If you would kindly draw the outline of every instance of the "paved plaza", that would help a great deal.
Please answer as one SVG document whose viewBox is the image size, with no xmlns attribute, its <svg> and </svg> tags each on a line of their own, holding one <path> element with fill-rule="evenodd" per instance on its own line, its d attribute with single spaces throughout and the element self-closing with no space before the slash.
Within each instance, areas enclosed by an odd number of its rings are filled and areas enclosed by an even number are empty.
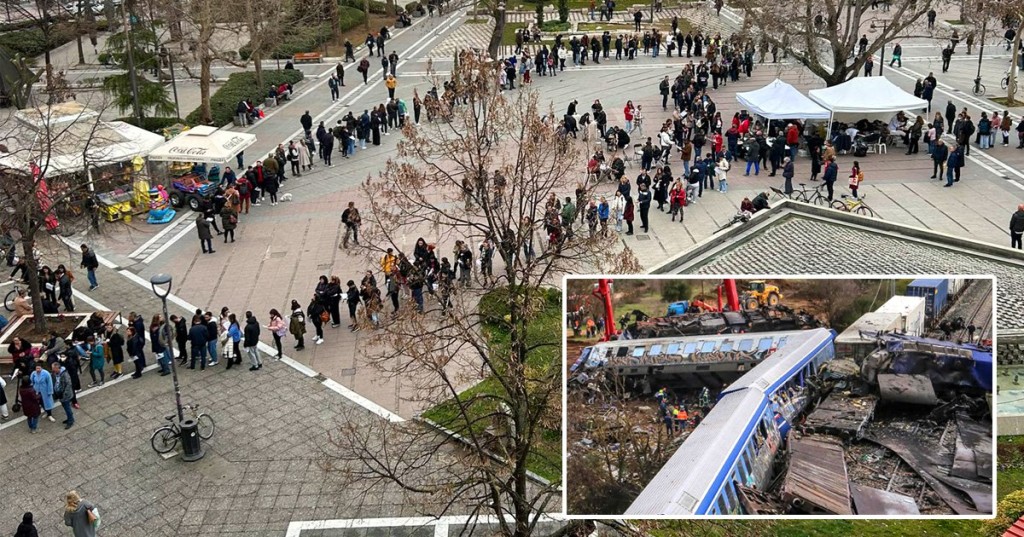
<svg viewBox="0 0 1024 537">
<path fill-rule="evenodd" d="M 462 519 L 420 524 L 409 522 L 424 513 L 408 505 L 398 491 L 383 489 L 362 496 L 323 468 L 327 432 L 360 420 L 411 420 L 423 409 L 408 398 L 416 391 L 415 379 L 384 379 L 364 361 L 369 334 L 342 328 L 326 330 L 325 343 L 287 354 L 285 362 L 268 361 L 264 371 L 181 371 L 185 401 L 197 401 L 217 419 L 217 431 L 202 462 L 185 465 L 179 458 L 161 459 L 149 448 L 149 435 L 174 408 L 170 382 L 151 371 L 140 380 L 123 379 L 82 395 L 76 426 L 69 431 L 44 419 L 41 434 L 29 435 L 23 420 L 0 424 L 0 457 L 8 499 L 0 504 L 0 535 L 12 534 L 23 511 L 35 511 L 41 535 L 65 535 L 60 518 L 63 492 L 73 487 L 103 508 L 104 535 L 348 537 L 455 535 Z M 286 311 L 292 298 L 306 305 L 321 273 L 358 281 L 367 268 L 379 273 L 379 264 L 359 250 L 339 250 L 341 209 L 350 201 L 367 206 L 358 184 L 379 172 L 403 135 L 393 130 L 381 144 L 290 179 L 280 188 L 292 201 L 256 207 L 241 217 L 234 244 L 214 239 L 215 255 L 201 254 L 192 215 L 182 210 L 174 223 L 158 228 L 141 221 L 107 228 L 99 237 L 72 237 L 46 262 L 78 266 L 77 245 L 84 239 L 101 255 L 100 288 L 79 297 L 82 307 L 141 312 L 147 319 L 161 306 L 148 287 L 149 277 L 160 272 L 175 276 L 171 312 L 190 315 L 196 307 L 217 312 L 225 305 L 237 314 L 252 309 L 263 323 L 270 308 Z M 907 156 L 897 147 L 859 159 L 867 177 L 861 191 L 880 219 L 1004 247 L 1009 242 L 1007 223 L 1012 210 L 1024 200 L 1024 150 L 1015 149 L 1016 135 L 1011 146 L 972 150 L 959 184 L 951 189 L 930 178 L 932 164 L 925 153 Z M 662 110 L 657 83 L 676 74 L 688 59 L 639 57 L 635 62 L 608 60 L 579 69 L 568 67 L 556 77 L 535 77 L 531 87 L 560 115 L 574 98 L 582 114 L 596 98 L 603 102 L 611 125 L 622 125 L 622 107 L 628 99 L 645 109 L 644 136 L 653 136 L 670 113 Z M 270 111 L 266 119 L 245 130 L 258 136 L 258 143 L 244 153 L 247 164 L 300 134 L 299 117 L 306 111 L 330 127 L 351 110 L 356 115 L 388 98 L 376 58 L 365 85 L 350 62 L 340 100 L 332 104 L 326 83 L 335 61 L 301 66 L 306 75 L 293 100 Z M 650 232 L 620 237 L 649 269 L 707 239 L 736 213 L 742 199 L 782 185 L 782 177 L 744 176 L 738 162 L 729 174 L 729 193 L 709 192 L 687 210 L 683 225 L 652 207 Z M 423 96 L 433 85 L 426 66 L 445 74 L 457 49 L 486 46 L 487 24 L 468 24 L 465 9 L 448 16 L 416 19 L 414 26 L 398 31 L 387 47 L 400 55 L 397 96 L 411 103 L 414 88 Z M 805 92 L 823 85 L 802 67 L 785 62 L 757 64 L 752 76 L 710 92 L 726 121 L 740 109 L 734 94 L 760 88 L 779 77 Z M 949 74 L 940 74 L 934 105 L 941 110 L 949 99 L 975 116 L 1003 108 L 968 92 L 978 57 L 956 56 Z M 904 40 L 903 68 L 885 68 L 885 77 L 910 92 L 916 79 L 940 70 L 941 33 Z M 674 10 L 698 27 L 728 34 L 740 28 L 741 16 L 727 7 L 719 19 L 706 2 Z M 990 88 L 996 87 L 1009 55 L 1000 47 L 987 47 L 982 72 Z M 410 251 L 419 235 L 437 241 L 425 227 L 400 236 L 402 250 Z M 796 159 L 797 183 L 808 181 L 810 161 L 803 156 Z M 854 158 L 840 155 L 839 192 Z M 729 258 L 721 265 L 742 272 L 744 260 Z M 800 236 L 770 236 L 772 241 L 800 243 Z M 635 162 L 626 169 L 630 180 L 640 172 Z M 675 154 L 670 162 L 677 174 L 682 170 Z M 598 191 L 611 196 L 614 187 L 603 184 Z M 584 179 L 585 160 L 580 160 L 578 181 Z M 1015 126 L 1024 108 L 1012 109 Z M 454 237 L 438 247 L 449 253 Z M 569 195 L 577 178 L 571 178 L 563 195 Z"/>
</svg>

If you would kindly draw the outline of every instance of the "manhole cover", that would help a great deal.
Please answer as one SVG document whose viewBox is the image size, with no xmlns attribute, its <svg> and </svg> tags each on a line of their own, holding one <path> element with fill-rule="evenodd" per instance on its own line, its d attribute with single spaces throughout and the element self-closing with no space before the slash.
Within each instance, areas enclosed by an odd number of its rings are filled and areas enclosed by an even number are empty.
<svg viewBox="0 0 1024 537">
<path fill-rule="evenodd" d="M 282 258 L 286 256 L 288 252 L 273 252 L 269 254 L 270 259 L 271 258 Z"/>
<path fill-rule="evenodd" d="M 642 241 L 651 240 L 650 236 L 648 235 L 637 235 L 636 237 L 637 239 Z"/>
<path fill-rule="evenodd" d="M 128 421 L 128 417 L 123 414 L 119 413 L 114 415 L 113 415 L 103 419 L 103 420 L 107 425 L 112 426 Z"/>
<path fill-rule="evenodd" d="M 353 368 L 347 368 L 341 370 L 341 374 L 344 375 L 354 375 L 357 369 Z"/>
</svg>

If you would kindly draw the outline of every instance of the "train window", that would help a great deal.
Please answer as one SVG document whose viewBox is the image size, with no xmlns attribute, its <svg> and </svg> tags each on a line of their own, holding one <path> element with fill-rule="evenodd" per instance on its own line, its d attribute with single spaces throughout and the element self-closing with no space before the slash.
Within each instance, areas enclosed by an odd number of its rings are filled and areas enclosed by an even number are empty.
<svg viewBox="0 0 1024 537">
<path fill-rule="evenodd" d="M 738 350 L 745 352 L 749 352 L 753 348 L 754 340 L 750 339 L 744 339 L 739 342 Z"/>
<path fill-rule="evenodd" d="M 788 336 L 784 336 L 779 339 L 777 345 L 778 348 L 782 348 L 785 345 L 788 340 Z"/>
<path fill-rule="evenodd" d="M 714 352 L 717 345 L 717 341 L 707 341 L 703 343 L 701 349 L 701 353 L 709 353 Z"/>
<path fill-rule="evenodd" d="M 642 357 L 646 349 L 645 347 L 641 346 L 635 348 L 632 353 L 632 356 L 637 358 Z"/>
<path fill-rule="evenodd" d="M 741 510 L 736 491 L 735 484 L 735 472 L 729 483 L 725 486 L 725 490 L 730 506 L 730 510 L 729 514 L 739 514 Z"/>
<path fill-rule="evenodd" d="M 661 354 L 662 349 L 662 345 L 658 344 L 660 345 L 653 345 L 649 353 L 650 356 L 660 356 Z"/>
<path fill-rule="evenodd" d="M 694 353 L 698 344 L 691 342 L 686 344 L 683 350 L 682 355 L 684 356 L 688 356 Z"/>
<path fill-rule="evenodd" d="M 619 357 L 624 357 L 628 354 L 629 348 L 627 347 L 618 347 L 616 350 L 616 356 Z"/>
<path fill-rule="evenodd" d="M 758 432 L 762 439 L 768 437 L 768 433 L 766 425 L 766 419 L 762 417 L 758 424 Z"/>
<path fill-rule="evenodd" d="M 730 341 L 724 341 L 721 346 L 719 350 L 722 352 L 728 352 L 732 351 L 734 344 L 734 342 Z"/>
<path fill-rule="evenodd" d="M 716 509 L 718 510 L 718 514 L 728 514 L 728 507 L 724 495 L 720 495 L 716 502 Z"/>
<path fill-rule="evenodd" d="M 772 346 L 772 338 L 763 338 L 759 340 L 758 345 L 758 351 L 765 351 L 769 350 Z"/>
<path fill-rule="evenodd" d="M 666 354 L 672 355 L 678 353 L 680 345 L 676 343 L 672 343 L 667 346 Z"/>
</svg>

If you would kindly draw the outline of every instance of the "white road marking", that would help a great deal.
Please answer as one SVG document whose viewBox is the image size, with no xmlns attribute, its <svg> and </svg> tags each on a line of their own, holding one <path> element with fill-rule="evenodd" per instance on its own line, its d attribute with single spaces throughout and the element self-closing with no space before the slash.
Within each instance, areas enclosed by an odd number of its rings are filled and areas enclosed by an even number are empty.
<svg viewBox="0 0 1024 537">
<path fill-rule="evenodd" d="M 186 225 L 173 237 L 144 259 L 141 261 L 145 264 L 148 264 L 155 260 L 155 259 L 188 233 L 197 226 L 196 225 L 194 220 Z"/>
<path fill-rule="evenodd" d="M 150 246 L 165 236 L 183 220 L 190 216 L 187 214 L 183 214 L 180 218 L 172 223 L 170 223 L 159 232 L 134 251 L 127 256 L 130 258 L 135 258 L 140 255 Z"/>
</svg>

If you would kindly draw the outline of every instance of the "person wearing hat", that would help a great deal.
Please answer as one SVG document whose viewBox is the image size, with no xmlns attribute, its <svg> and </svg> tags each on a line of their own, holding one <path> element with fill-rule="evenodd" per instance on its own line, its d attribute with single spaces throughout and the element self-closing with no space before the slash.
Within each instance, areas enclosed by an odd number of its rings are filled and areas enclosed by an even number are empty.
<svg viewBox="0 0 1024 537">
<path fill-rule="evenodd" d="M 23 520 L 19 525 L 15 534 L 14 537 L 39 537 L 38 532 L 33 522 L 33 512 L 26 512 L 23 516 Z"/>
</svg>

